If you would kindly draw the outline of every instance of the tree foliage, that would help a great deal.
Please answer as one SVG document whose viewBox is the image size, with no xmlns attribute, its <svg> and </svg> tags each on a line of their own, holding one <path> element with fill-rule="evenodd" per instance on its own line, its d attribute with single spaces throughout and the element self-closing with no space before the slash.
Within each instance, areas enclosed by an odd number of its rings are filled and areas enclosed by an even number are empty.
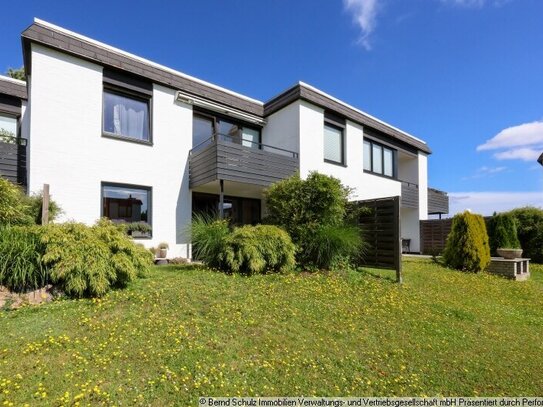
<svg viewBox="0 0 543 407">
<path fill-rule="evenodd" d="M 452 222 L 452 227 L 447 239 L 443 255 L 444 264 L 452 268 L 465 271 L 478 272 L 485 270 L 490 262 L 490 250 L 488 236 L 485 223 L 482 216 L 465 211 L 463 213 L 455 215 Z"/>
<path fill-rule="evenodd" d="M 26 77 L 24 67 L 21 67 L 17 69 L 13 68 L 8 68 L 6 75 L 12 78 L 24 81 L 26 81 Z"/>
<path fill-rule="evenodd" d="M 340 259 L 352 259 L 354 253 L 358 253 L 362 248 L 362 240 L 359 230 L 347 225 L 347 206 L 350 189 L 342 185 L 340 181 L 336 178 L 315 172 L 311 172 L 305 180 L 296 175 L 274 184 L 266 191 L 265 196 L 267 209 L 269 214 L 268 221 L 282 227 L 287 231 L 298 248 L 297 255 L 297 261 L 302 267 L 330 268 Z"/>
<path fill-rule="evenodd" d="M 502 213 L 493 216 L 488 223 L 488 230 L 491 253 L 495 255 L 498 248 L 503 248 L 516 249 L 521 247 L 517 234 L 516 220 L 511 213 Z"/>
<path fill-rule="evenodd" d="M 530 258 L 537 263 L 543 263 L 543 209 L 532 207 L 523 207 L 507 212 L 516 219 L 517 223 L 518 236 L 523 252 L 523 256 Z"/>
</svg>

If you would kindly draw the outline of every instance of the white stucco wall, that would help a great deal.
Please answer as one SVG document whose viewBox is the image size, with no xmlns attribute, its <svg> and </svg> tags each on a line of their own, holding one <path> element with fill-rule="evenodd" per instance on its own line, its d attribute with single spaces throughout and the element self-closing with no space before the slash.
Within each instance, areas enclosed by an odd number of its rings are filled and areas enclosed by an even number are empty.
<svg viewBox="0 0 543 407">
<path fill-rule="evenodd" d="M 353 189 L 352 200 L 365 199 L 371 199 L 401 195 L 401 184 L 397 181 L 364 173 L 363 168 L 363 127 L 347 120 L 345 131 L 345 144 L 346 162 L 344 166 L 324 162 L 324 110 L 304 101 L 298 101 L 300 112 L 300 172 L 303 178 L 311 171 L 316 171 L 339 178 L 343 184 Z"/>
<path fill-rule="evenodd" d="M 419 151 L 418 156 L 418 174 L 419 196 L 419 220 L 428 220 L 428 161 L 428 155 Z"/>
<path fill-rule="evenodd" d="M 262 143 L 271 146 L 276 147 L 295 152 L 299 152 L 299 138 L 298 136 L 300 127 L 299 104 L 297 103 L 293 103 L 267 117 L 267 123 L 262 130 Z M 270 149 L 271 152 L 277 152 L 277 150 Z"/>
<path fill-rule="evenodd" d="M 92 224 L 101 216 L 101 181 L 140 185 L 152 188 L 152 213 L 153 239 L 137 239 L 148 247 L 155 246 L 162 240 L 170 244 L 170 256 L 188 256 L 188 240 L 184 233 L 185 226 L 190 221 L 191 207 L 190 192 L 188 188 L 188 168 L 187 157 L 192 144 L 192 111 L 190 106 L 174 102 L 174 90 L 156 85 L 153 90 L 152 107 L 152 135 L 154 144 L 150 146 L 102 137 L 102 67 L 37 45 L 32 44 L 32 84 L 31 88 L 32 118 L 30 125 L 29 191 L 39 191 L 44 183 L 49 183 L 52 197 L 64 210 L 63 220 L 72 220 Z"/>
</svg>

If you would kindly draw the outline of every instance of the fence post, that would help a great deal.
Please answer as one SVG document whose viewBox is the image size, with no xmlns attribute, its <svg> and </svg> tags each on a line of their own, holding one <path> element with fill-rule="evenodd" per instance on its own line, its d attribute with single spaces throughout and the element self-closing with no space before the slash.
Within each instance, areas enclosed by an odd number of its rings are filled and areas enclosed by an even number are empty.
<svg viewBox="0 0 543 407">
<path fill-rule="evenodd" d="M 43 185 L 42 202 L 42 220 L 41 218 L 42 225 L 47 225 L 49 220 L 49 203 L 50 199 L 49 190 L 49 184 L 45 184 Z"/>
<path fill-rule="evenodd" d="M 396 276 L 397 283 L 401 284 L 403 282 L 402 267 L 402 254 L 401 231 L 401 219 L 400 202 L 401 196 L 397 196 L 393 198 L 394 208 L 394 235 L 395 247 L 394 260 L 395 264 Z"/>
</svg>

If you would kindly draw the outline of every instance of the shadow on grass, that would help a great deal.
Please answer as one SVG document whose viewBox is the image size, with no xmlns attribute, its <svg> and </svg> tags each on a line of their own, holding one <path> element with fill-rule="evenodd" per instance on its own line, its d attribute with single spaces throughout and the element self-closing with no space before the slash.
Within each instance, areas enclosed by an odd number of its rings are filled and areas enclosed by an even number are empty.
<svg viewBox="0 0 543 407">
<path fill-rule="evenodd" d="M 396 274 L 395 270 L 364 267 L 359 267 L 356 271 L 362 274 L 364 274 L 374 278 L 388 281 L 396 283 Z"/>
</svg>

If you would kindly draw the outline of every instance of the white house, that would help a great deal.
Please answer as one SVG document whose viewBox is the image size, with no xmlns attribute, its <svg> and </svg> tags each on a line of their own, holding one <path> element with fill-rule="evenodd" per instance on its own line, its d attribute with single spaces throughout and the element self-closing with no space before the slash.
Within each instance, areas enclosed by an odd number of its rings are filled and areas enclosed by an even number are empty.
<svg viewBox="0 0 543 407">
<path fill-rule="evenodd" d="M 46 182 L 53 197 L 64 210 L 64 220 L 74 220 L 91 224 L 102 216 L 125 222 L 146 222 L 152 226 L 151 234 L 140 239 L 149 248 L 163 241 L 169 243 L 171 256 L 191 257 L 187 230 L 194 212 L 220 208 L 238 224 L 258 222 L 266 210 L 261 196 L 267 186 L 298 171 L 304 177 L 312 170 L 332 175 L 354 190 L 353 200 L 402 196 L 401 219 L 402 237 L 411 241 L 410 251 L 419 252 L 419 222 L 432 213 L 448 212 L 447 194 L 427 188 L 427 159 L 431 151 L 425 142 L 398 129 L 309 85 L 301 82 L 264 103 L 184 74 L 43 21 L 37 20 L 22 33 L 24 61 L 28 83 L 1 78 L 0 83 L 0 127 L 14 126 L 14 120 L 18 122 L 17 134 L 21 145 L 26 138 L 26 177 L 19 175 L 29 192 L 40 190 Z"/>
</svg>

